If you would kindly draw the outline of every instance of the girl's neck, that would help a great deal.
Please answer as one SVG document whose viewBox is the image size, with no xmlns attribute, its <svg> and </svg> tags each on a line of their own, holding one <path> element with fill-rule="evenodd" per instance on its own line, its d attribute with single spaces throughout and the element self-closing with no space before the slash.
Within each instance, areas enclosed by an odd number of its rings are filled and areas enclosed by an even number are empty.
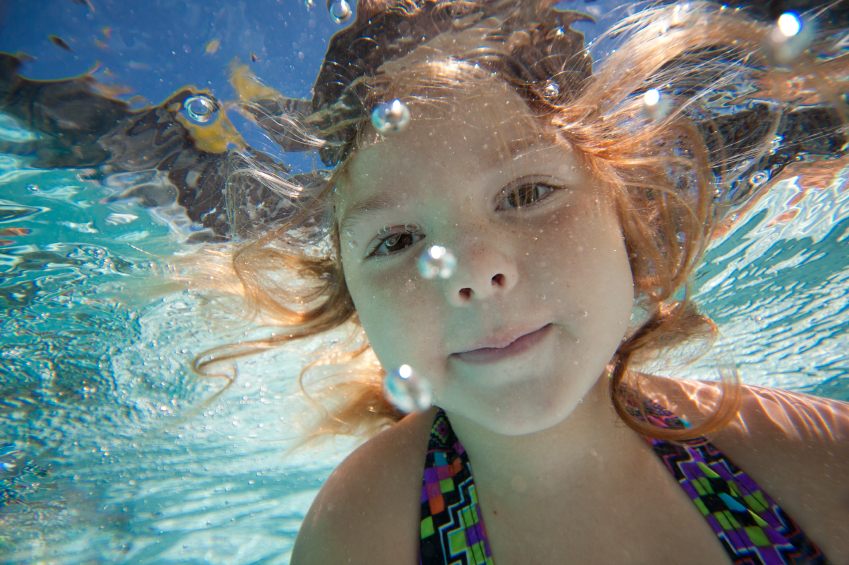
<svg viewBox="0 0 849 565">
<path fill-rule="evenodd" d="M 477 484 L 484 484 L 487 491 L 507 500 L 511 498 L 531 498 L 568 495 L 569 487 L 580 489 L 582 485 L 621 481 L 651 455 L 649 446 L 642 438 L 619 420 L 612 405 L 608 391 L 609 381 L 608 376 L 602 376 L 577 407 L 565 420 L 553 427 L 536 433 L 520 436 L 507 436 L 494 433 L 462 417 L 449 415 L 452 426 L 468 454 Z"/>
</svg>

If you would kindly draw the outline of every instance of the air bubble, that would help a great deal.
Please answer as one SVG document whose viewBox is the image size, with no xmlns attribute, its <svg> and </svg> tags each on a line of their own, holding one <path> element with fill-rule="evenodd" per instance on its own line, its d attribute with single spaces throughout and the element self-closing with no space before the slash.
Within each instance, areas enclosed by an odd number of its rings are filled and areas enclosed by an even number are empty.
<svg viewBox="0 0 849 565">
<path fill-rule="evenodd" d="M 798 34 L 802 28 L 802 22 L 793 12 L 788 12 L 783 14 L 778 18 L 777 23 L 778 28 L 783 35 L 789 38 Z"/>
<path fill-rule="evenodd" d="M 203 95 L 197 95 L 187 98 L 184 102 L 183 106 L 188 116 L 197 123 L 204 124 L 212 120 L 217 112 L 217 104 L 207 96 Z"/>
<path fill-rule="evenodd" d="M 769 175 L 764 171 L 759 171 L 750 176 L 749 182 L 754 186 L 759 186 L 765 183 L 769 179 Z"/>
<path fill-rule="evenodd" d="M 648 106 L 655 106 L 659 103 L 660 99 L 660 92 L 656 89 L 651 89 L 644 94 L 644 103 Z"/>
<path fill-rule="evenodd" d="M 777 135 L 771 140 L 770 145 L 769 154 L 774 154 L 780 149 L 782 144 L 784 140 L 784 136 Z"/>
<path fill-rule="evenodd" d="M 419 270 L 423 277 L 427 279 L 433 279 L 438 277 L 443 279 L 447 279 L 451 277 L 456 269 L 457 263 L 455 255 L 448 249 L 442 246 L 434 245 L 426 250 L 421 256 L 418 263 Z"/>
<path fill-rule="evenodd" d="M 388 372 L 384 378 L 383 389 L 384 395 L 391 404 L 403 412 L 409 413 L 419 410 L 426 410 L 431 407 L 432 392 L 429 381 L 417 373 L 408 365 L 403 365 Z"/>
<path fill-rule="evenodd" d="M 348 229 L 349 230 L 345 230 L 345 235 L 348 239 L 348 247 L 352 249 L 357 247 L 358 245 L 357 241 L 354 238 L 354 234 L 352 230 Z"/>
<path fill-rule="evenodd" d="M 796 14 L 792 12 L 785 12 L 779 17 L 765 41 L 765 49 L 768 55 L 775 63 L 786 64 L 796 60 L 810 45 L 814 36 L 811 22 L 805 22 Z"/>
<path fill-rule="evenodd" d="M 643 112 L 648 119 L 655 121 L 663 119 L 668 113 L 670 106 L 670 102 L 667 96 L 662 94 L 660 90 L 654 88 L 645 92 L 643 96 Z"/>
<path fill-rule="evenodd" d="M 328 12 L 335 23 L 343 23 L 349 20 L 352 14 L 352 10 L 350 4 L 345 0 L 328 0 L 327 5 Z"/>
<path fill-rule="evenodd" d="M 547 99 L 551 100 L 557 97 L 560 93 L 560 88 L 556 83 L 552 81 L 548 81 L 543 89 L 542 95 Z"/>
<path fill-rule="evenodd" d="M 382 134 L 390 134 L 402 131 L 409 125 L 411 119 L 409 110 L 404 103 L 397 99 L 390 102 L 380 104 L 373 109 L 371 117 L 371 121 L 376 130 Z"/>
</svg>

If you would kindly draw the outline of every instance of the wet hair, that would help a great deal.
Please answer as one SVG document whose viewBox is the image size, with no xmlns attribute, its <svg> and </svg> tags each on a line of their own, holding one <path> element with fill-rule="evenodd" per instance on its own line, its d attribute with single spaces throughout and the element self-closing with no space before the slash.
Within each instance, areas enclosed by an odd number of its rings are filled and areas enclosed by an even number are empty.
<svg viewBox="0 0 849 565">
<path fill-rule="evenodd" d="M 764 86 L 774 71 L 808 77 L 837 103 L 828 109 L 832 134 L 847 122 L 842 95 L 817 76 L 817 65 L 803 57 L 778 69 L 765 51 L 771 28 L 740 13 L 707 3 L 654 7 L 627 18 L 605 34 L 620 43 L 590 74 L 570 89 L 548 94 L 530 83 L 518 88 L 548 138 L 569 148 L 609 194 L 623 232 L 638 301 L 636 319 L 609 365 L 611 401 L 623 422 L 642 435 L 679 442 L 721 429 L 736 416 L 740 400 L 740 383 L 734 370 L 721 371 L 723 396 L 712 414 L 689 429 L 661 429 L 641 420 L 626 408 L 629 395 L 641 396 L 639 374 L 631 369 L 689 343 L 709 344 L 718 331 L 710 319 L 699 312 L 689 295 L 689 282 L 715 230 L 734 201 L 723 196 L 750 182 L 751 164 L 770 159 L 774 139 L 787 125 L 791 105 Z M 359 146 L 376 135 L 365 114 L 351 119 L 357 126 L 351 149 L 333 170 L 328 182 L 313 186 L 301 196 L 300 209 L 263 236 L 234 250 L 231 265 L 236 278 L 230 288 L 267 322 L 284 329 L 273 337 L 217 349 L 196 359 L 195 369 L 210 374 L 214 364 L 345 327 L 349 336 L 302 370 L 301 381 L 312 371 L 319 371 L 324 387 L 307 395 L 323 413 L 311 434 L 349 434 L 367 437 L 404 416 L 382 397 L 382 371 L 368 345 L 346 284 L 340 257 L 340 239 L 333 211 L 334 189 L 343 180 Z M 441 59 L 427 58 L 393 72 L 362 77 L 361 103 L 364 109 L 398 97 L 411 104 L 450 104 L 452 92 L 486 80 L 503 80 L 471 61 L 452 56 Z M 749 119 L 739 131 L 729 132 L 729 115 L 707 109 L 717 96 L 729 93 L 748 102 Z M 646 115 L 644 96 L 656 88 L 667 106 L 662 115 Z M 365 20 L 387 8 L 381 0 L 370 0 L 358 6 L 358 19 Z M 291 191 L 290 182 L 265 176 L 267 184 Z"/>
</svg>

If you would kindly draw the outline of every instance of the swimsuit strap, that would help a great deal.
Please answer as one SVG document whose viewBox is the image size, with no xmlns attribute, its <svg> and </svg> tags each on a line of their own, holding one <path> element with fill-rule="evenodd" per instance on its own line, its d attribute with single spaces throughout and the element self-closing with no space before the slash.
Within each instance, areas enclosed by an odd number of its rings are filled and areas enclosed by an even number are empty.
<svg viewBox="0 0 849 565">
<path fill-rule="evenodd" d="M 704 438 L 675 443 L 644 437 L 691 498 L 722 543 L 734 565 L 828 565 L 824 555 L 767 493 Z M 422 491 L 420 565 L 492 565 L 492 558 L 477 498 L 468 455 L 455 434 L 445 413 L 440 409 L 435 416 L 427 450 Z M 690 425 L 661 406 L 647 399 L 643 403 L 643 413 L 632 403 L 627 405 L 628 412 L 642 420 L 647 419 L 662 428 L 682 428 Z"/>
<path fill-rule="evenodd" d="M 823 565 L 827 563 L 825 556 L 778 504 L 745 473 L 704 437 L 678 443 L 674 443 L 643 436 L 693 501 L 723 545 L 735 565 L 751 564 L 778 565 Z M 690 427 L 688 423 L 657 403 L 645 400 L 643 417 L 632 403 L 625 408 L 638 419 L 647 419 L 659 427 L 672 428 Z"/>
<path fill-rule="evenodd" d="M 468 455 L 452 429 L 445 412 L 440 409 L 436 414 L 430 435 L 425 465 L 421 504 L 421 532 L 420 565 L 446 565 L 455 563 L 466 565 L 493 565 L 490 549 L 484 529 Z"/>
</svg>

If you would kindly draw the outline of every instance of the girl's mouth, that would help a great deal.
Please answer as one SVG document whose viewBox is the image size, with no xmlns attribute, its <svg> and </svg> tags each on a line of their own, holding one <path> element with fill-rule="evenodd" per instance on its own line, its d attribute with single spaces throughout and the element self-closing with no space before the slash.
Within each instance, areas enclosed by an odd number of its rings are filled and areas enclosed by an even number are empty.
<svg viewBox="0 0 849 565">
<path fill-rule="evenodd" d="M 519 355 L 533 348 L 549 334 L 552 327 L 550 323 L 541 328 L 519 337 L 504 347 L 486 347 L 452 354 L 451 356 L 467 363 L 478 364 L 482 364 L 493 363 L 501 360 Z"/>
</svg>

